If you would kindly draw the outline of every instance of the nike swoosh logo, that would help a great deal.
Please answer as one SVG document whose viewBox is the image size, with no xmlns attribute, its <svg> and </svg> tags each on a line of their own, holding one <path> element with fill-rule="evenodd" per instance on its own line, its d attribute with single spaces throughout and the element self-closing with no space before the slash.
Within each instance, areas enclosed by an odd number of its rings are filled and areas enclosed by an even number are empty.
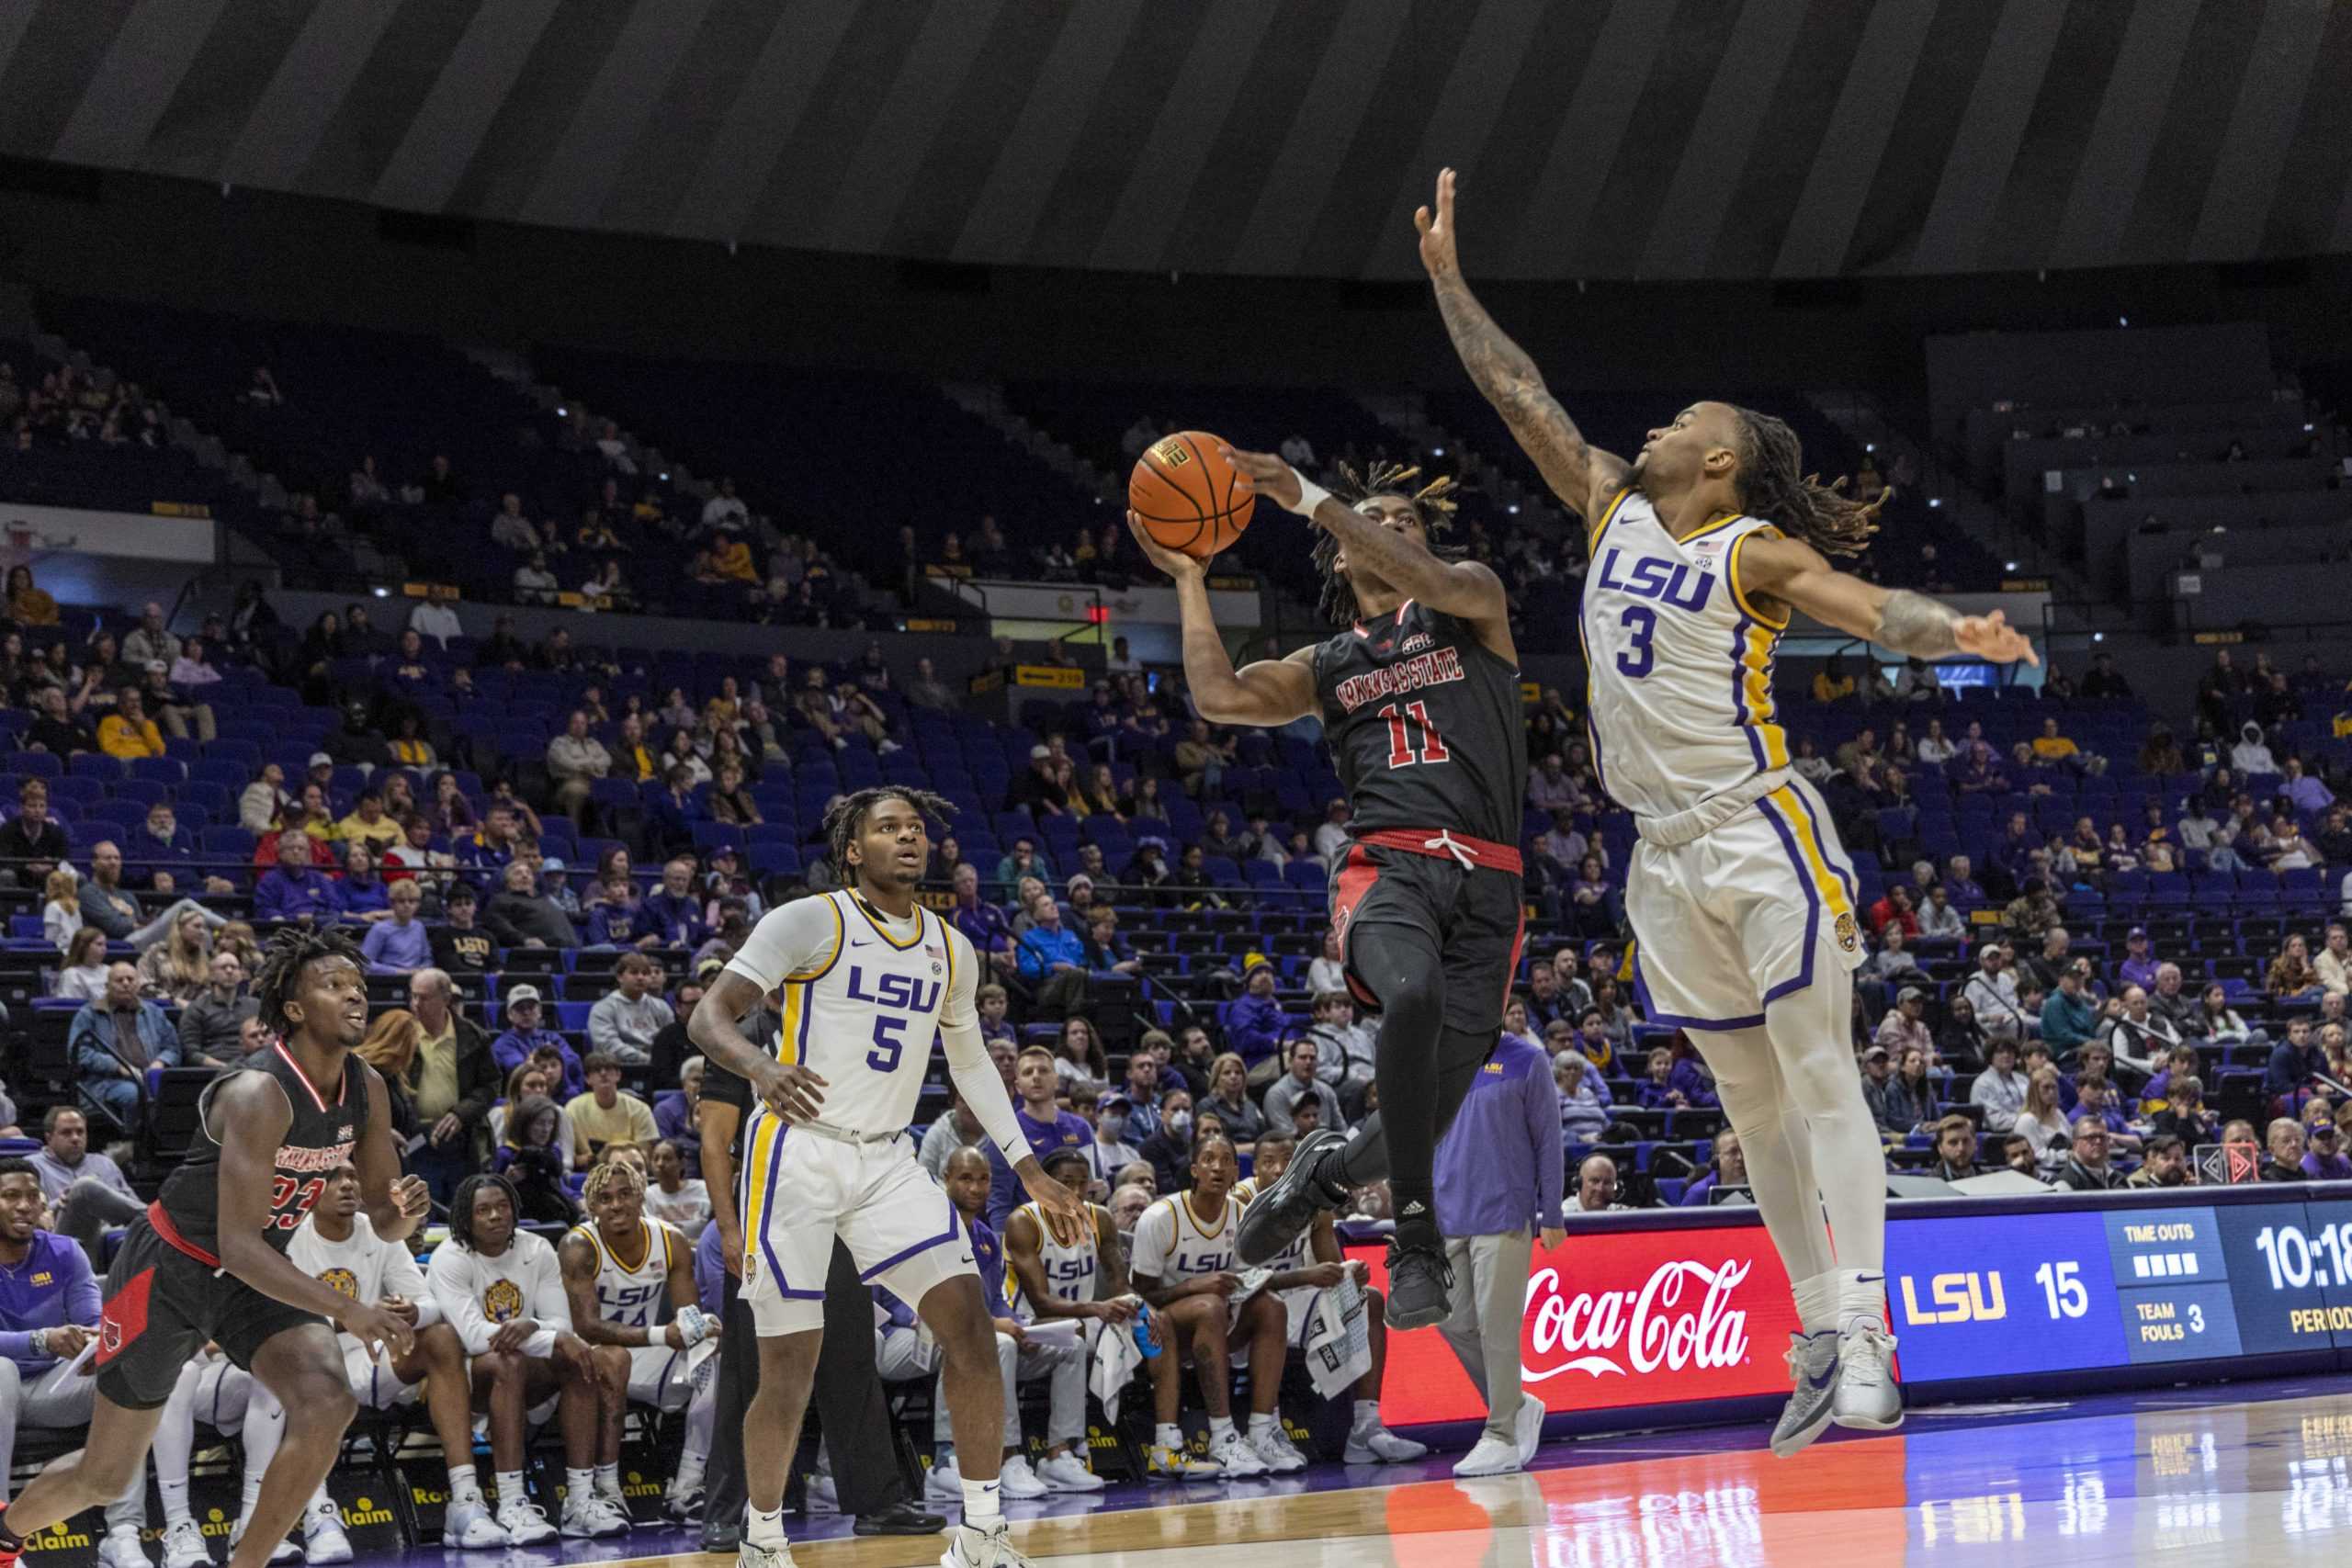
<svg viewBox="0 0 2352 1568">
<path fill-rule="evenodd" d="M 874 945 L 873 942 L 866 940 L 852 939 L 850 945 L 854 947 L 861 947 Z"/>
<path fill-rule="evenodd" d="M 1805 1381 L 1808 1388 L 1816 1391 L 1826 1388 L 1834 1382 L 1837 1375 L 1837 1369 L 1833 1366 L 1830 1371 L 1818 1377 L 1810 1377 Z"/>
<path fill-rule="evenodd" d="M 965 1264 L 971 1264 L 976 1261 L 972 1256 L 967 1254 L 962 1257 L 960 1261 Z"/>
</svg>

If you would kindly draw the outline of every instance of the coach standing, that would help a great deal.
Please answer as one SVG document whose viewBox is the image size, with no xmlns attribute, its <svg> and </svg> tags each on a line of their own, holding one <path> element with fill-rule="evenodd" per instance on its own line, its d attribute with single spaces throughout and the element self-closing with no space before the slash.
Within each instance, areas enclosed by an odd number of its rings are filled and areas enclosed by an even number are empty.
<svg viewBox="0 0 2352 1568">
<path fill-rule="evenodd" d="M 854 1516 L 856 1535 L 935 1535 L 946 1521 L 914 1506 L 874 1359 L 873 1300 L 845 1247 L 836 1240 L 826 1290 L 824 1337 L 811 1392 L 837 1481 L 841 1511 Z M 741 1543 L 746 1492 L 741 1450 L 745 1411 L 756 1391 L 759 1363 L 753 1314 L 740 1297 L 741 1245 L 735 1179 L 741 1156 L 741 1131 L 752 1097 L 746 1081 L 713 1062 L 707 1062 L 697 1115 L 713 1226 L 721 1234 L 727 1270 L 718 1395 L 700 1543 L 706 1552 L 735 1552 Z M 765 1011 L 758 1021 L 773 1032 L 775 1014 Z M 802 1479 L 795 1473 L 789 1491 L 798 1493 Z M 799 1433 L 780 1436 L 797 1446 Z"/>
<path fill-rule="evenodd" d="M 1521 1344 L 1532 1235 L 1539 1228 L 1546 1248 L 1561 1246 L 1564 1157 L 1558 1104 L 1549 1061 L 1537 1045 L 1506 1033 L 1476 1077 L 1438 1149 L 1435 1166 L 1436 1201 L 1450 1269 L 1464 1287 L 1453 1295 L 1451 1314 L 1438 1325 L 1473 1382 L 1485 1390 L 1489 1414 L 1479 1441 L 1453 1470 L 1464 1478 L 1517 1472 L 1531 1461 L 1540 1443 L 1544 1405 L 1522 1393 Z"/>
</svg>

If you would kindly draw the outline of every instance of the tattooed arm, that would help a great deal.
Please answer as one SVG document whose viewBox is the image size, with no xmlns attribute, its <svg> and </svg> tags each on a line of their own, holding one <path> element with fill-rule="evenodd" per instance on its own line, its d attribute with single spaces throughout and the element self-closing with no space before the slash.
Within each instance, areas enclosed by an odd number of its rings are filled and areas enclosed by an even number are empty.
<svg viewBox="0 0 2352 1568">
<path fill-rule="evenodd" d="M 1628 481 L 1632 468 L 1623 458 L 1591 446 L 1550 392 L 1532 358 L 1498 327 L 1470 291 L 1458 267 L 1453 222 L 1454 171 L 1446 168 L 1439 175 L 1434 219 L 1427 207 L 1416 210 L 1421 254 L 1452 341 L 1478 389 L 1499 412 L 1520 446 L 1532 459 L 1555 495 L 1589 523 L 1598 517 L 1611 496 Z"/>
<path fill-rule="evenodd" d="M 2007 624 L 2003 611 L 1972 617 L 1933 598 L 1907 590 L 1889 590 L 1834 569 L 1819 552 L 1801 540 L 1766 536 L 1760 530 L 1741 540 L 1732 565 L 1735 591 L 1747 601 L 1777 602 L 1804 612 L 1817 620 L 1899 653 L 1931 660 L 1964 652 L 1996 662 L 2040 662 L 2027 637 Z"/>
</svg>

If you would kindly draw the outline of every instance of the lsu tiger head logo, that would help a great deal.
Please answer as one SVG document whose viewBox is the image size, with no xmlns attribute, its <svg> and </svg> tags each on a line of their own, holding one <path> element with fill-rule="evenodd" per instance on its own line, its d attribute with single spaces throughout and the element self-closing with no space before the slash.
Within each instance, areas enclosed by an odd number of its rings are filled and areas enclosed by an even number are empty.
<svg viewBox="0 0 2352 1568">
<path fill-rule="evenodd" d="M 348 1269 L 339 1267 L 333 1267 L 322 1272 L 319 1277 L 322 1283 L 348 1298 L 356 1301 L 356 1277 Z"/>
<path fill-rule="evenodd" d="M 484 1314 L 492 1322 L 503 1324 L 514 1320 L 522 1314 L 523 1296 L 518 1287 L 512 1281 L 501 1279 L 494 1281 L 486 1288 L 483 1298 Z"/>
<path fill-rule="evenodd" d="M 1850 953 L 1857 949 L 1859 942 L 1857 925 L 1853 915 L 1849 912 L 1840 912 L 1836 918 L 1834 930 L 1837 941 L 1842 951 Z"/>
</svg>

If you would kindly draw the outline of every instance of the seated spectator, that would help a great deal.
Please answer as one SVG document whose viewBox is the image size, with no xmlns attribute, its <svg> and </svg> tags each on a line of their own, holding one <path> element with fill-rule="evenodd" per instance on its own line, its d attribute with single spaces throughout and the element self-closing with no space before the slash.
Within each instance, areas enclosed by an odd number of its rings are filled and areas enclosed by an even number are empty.
<svg viewBox="0 0 2352 1568">
<path fill-rule="evenodd" d="M 650 1108 L 641 1100 L 619 1089 L 620 1064 L 603 1053 L 592 1051 L 581 1064 L 587 1089 L 575 1097 L 562 1108 L 579 1137 L 581 1147 L 575 1156 L 575 1168 L 584 1169 L 594 1163 L 594 1156 L 607 1145 L 625 1144 L 650 1146 L 659 1136 Z"/>
<path fill-rule="evenodd" d="M 685 1174 L 697 1177 L 701 1174 L 698 1113 L 707 1067 L 706 1059 L 698 1055 L 686 1058 L 676 1070 L 679 1089 L 657 1095 L 653 1106 L 656 1127 L 662 1140 L 671 1144 L 680 1156 Z"/>
<path fill-rule="evenodd" d="M 364 840 L 351 840 L 343 849 L 343 874 L 337 887 L 343 919 L 374 924 L 391 918 L 387 886 L 377 871 L 375 857 Z"/>
<path fill-rule="evenodd" d="M 675 948 L 696 949 L 709 938 L 703 900 L 693 886 L 695 864 L 690 858 L 678 855 L 664 863 L 661 886 L 646 896 L 640 904 L 634 927 L 636 945 L 642 949 Z"/>
<path fill-rule="evenodd" d="M 2041 1008 L 2040 1038 L 2060 1057 L 2069 1055 L 2090 1039 L 2099 1021 L 2099 1010 L 2084 993 L 2080 975 L 2071 964 L 2059 975 L 2056 989 L 2050 993 Z"/>
<path fill-rule="evenodd" d="M 2271 1052 L 2266 1070 L 2264 1091 L 2280 1112 L 2290 1112 L 2318 1089 L 2317 1077 L 2327 1072 L 2329 1066 L 2319 1045 L 2310 1019 L 2297 1016 L 2286 1021 L 2286 1038 Z"/>
<path fill-rule="evenodd" d="M 1982 1168 L 1976 1162 L 1977 1138 L 1975 1124 L 1964 1116 L 1954 1114 L 1942 1117 L 1935 1126 L 1937 1162 L 1924 1171 L 1924 1175 L 1948 1182 L 1957 1182 L 1983 1173 Z"/>
<path fill-rule="evenodd" d="M 412 878 L 393 885 L 388 896 L 388 918 L 370 925 L 362 942 L 362 955 L 371 974 L 408 974 L 434 964 L 430 931 L 417 917 L 423 896 L 418 884 Z"/>
<path fill-rule="evenodd" d="M 1579 1051 L 1563 1051 L 1553 1059 L 1554 1080 L 1559 1100 L 1563 1136 L 1569 1144 L 1589 1144 L 1600 1140 L 1609 1122 L 1608 1111 L 1612 1100 L 1607 1083 L 1589 1066 Z"/>
<path fill-rule="evenodd" d="M 1713 1156 L 1707 1168 L 1685 1189 L 1679 1206 L 1703 1207 L 1712 1203 L 1712 1195 L 1717 1188 L 1733 1189 L 1745 1188 L 1749 1180 L 1736 1131 L 1727 1126 L 1718 1130 L 1713 1142 Z"/>
<path fill-rule="evenodd" d="M 1216 1055 L 1209 1070 L 1210 1092 L 1199 1101 L 1198 1110 L 1203 1116 L 1215 1115 L 1227 1136 L 1244 1148 L 1250 1147 L 1265 1126 L 1265 1117 L 1250 1098 L 1247 1066 L 1238 1055 L 1228 1050 Z"/>
<path fill-rule="evenodd" d="M 2280 1116 L 2270 1122 L 2267 1133 L 2266 1146 L 2267 1156 L 2261 1168 L 2258 1179 L 2265 1182 L 2299 1182 L 2310 1179 L 2303 1168 L 2307 1148 L 2305 1131 L 2301 1122 L 2292 1116 Z"/>
<path fill-rule="evenodd" d="M 2240 726 L 2238 732 L 2240 738 L 2230 752 L 2230 766 L 2240 775 L 2275 775 L 2280 771 L 2270 750 L 2265 742 L 2263 726 L 2249 720 Z"/>
<path fill-rule="evenodd" d="M 137 963 L 144 997 L 173 1005 L 183 1005 L 203 992 L 209 985 L 211 951 L 210 933 L 202 911 L 191 906 L 180 911 L 164 938 L 147 950 Z"/>
<path fill-rule="evenodd" d="M 2124 1181 L 2127 1189 L 2174 1188 L 2189 1184 L 2188 1147 L 2178 1135 L 2163 1134 L 2149 1140 L 2142 1165 Z"/>
<path fill-rule="evenodd" d="M 1305 1036 L 1290 1043 L 1287 1070 L 1266 1089 L 1262 1100 L 1265 1130 L 1275 1134 L 1295 1134 L 1293 1111 L 1301 1101 L 1311 1100 L 1320 1105 L 1320 1127 L 1345 1132 L 1347 1123 L 1336 1091 L 1317 1075 L 1319 1050 L 1317 1040 Z"/>
<path fill-rule="evenodd" d="M 277 837 L 277 863 L 261 876 L 255 886 L 254 905 L 256 919 L 311 922 L 335 919 L 342 911 L 341 895 L 335 885 L 311 866 L 312 840 L 307 832 L 291 829 Z"/>
<path fill-rule="evenodd" d="M 1899 1060 L 1904 1051 L 1915 1048 L 1931 1058 L 1935 1048 L 1932 1032 L 1925 1019 L 1928 993 L 1918 986 L 1906 986 L 1896 995 L 1896 1003 L 1882 1019 L 1873 1039 L 1873 1048 L 1883 1048 L 1887 1054 L 1889 1065 Z"/>
<path fill-rule="evenodd" d="M 1609 1156 L 1597 1153 L 1589 1156 L 1577 1168 L 1577 1188 L 1564 1204 L 1564 1219 L 1572 1220 L 1583 1213 L 1626 1211 L 1631 1206 L 1619 1201 L 1620 1190 L 1617 1166 Z"/>
<path fill-rule="evenodd" d="M 626 1066 L 645 1066 L 650 1061 L 654 1038 L 674 1017 L 669 1005 L 657 992 L 662 971 L 652 960 L 639 953 L 628 953 L 617 961 L 614 969 L 616 989 L 599 999 L 589 1014 L 590 1047 Z"/>
<path fill-rule="evenodd" d="M 117 962 L 107 967 L 105 996 L 84 1004 L 68 1027 L 68 1049 L 74 1058 L 84 1103 L 106 1111 L 119 1128 L 135 1129 L 145 1071 L 151 1066 L 176 1066 L 181 1059 L 177 1033 L 162 1006 L 141 998 L 140 976 L 132 964 Z"/>
<path fill-rule="evenodd" d="M 502 890 L 492 897 L 483 913 L 483 923 L 491 937 L 502 947 L 563 949 L 579 946 L 578 931 L 559 903 L 541 889 L 537 874 L 527 860 L 517 859 L 505 865 Z"/>
<path fill-rule="evenodd" d="M 119 692 L 114 712 L 98 721 L 97 733 L 98 750 L 119 759 L 161 758 L 166 754 L 164 735 L 154 720 L 146 714 L 141 694 L 137 686 L 125 686 Z"/>
<path fill-rule="evenodd" d="M 72 854 L 72 840 L 62 824 L 49 815 L 49 786 L 37 776 L 25 779 L 18 787 L 19 809 L 6 824 L 0 824 L 0 886 L 37 888 Z"/>
<path fill-rule="evenodd" d="M 1992 1039 L 1987 1066 L 1974 1080 L 1970 1096 L 1971 1103 L 1985 1108 L 1984 1125 L 1988 1131 L 2005 1133 L 2011 1131 L 2025 1104 L 2029 1084 L 2017 1070 L 2019 1051 L 2015 1041 L 1996 1036 Z"/>
<path fill-rule="evenodd" d="M 2075 1120 L 2069 1155 L 2053 1178 L 2056 1186 L 2077 1191 L 2110 1190 L 2125 1185 L 2125 1178 L 2109 1164 L 2111 1134 L 2102 1118 L 2086 1113 Z"/>
<path fill-rule="evenodd" d="M 2054 1068 L 2045 1064 L 2030 1071 L 2026 1096 L 2008 1131 L 2025 1138 L 2034 1152 L 2038 1171 L 2045 1177 L 2061 1166 L 2072 1144 L 2072 1126 L 2064 1110 L 2060 1076 Z"/>
<path fill-rule="evenodd" d="M 497 1073 L 503 1077 L 541 1052 L 552 1053 L 561 1063 L 562 1083 L 558 1087 L 568 1096 L 577 1096 L 585 1087 L 584 1070 L 580 1059 L 559 1032 L 543 1026 L 544 1001 L 537 986 L 520 985 L 506 987 L 503 1010 L 507 1028 L 492 1043 L 492 1056 Z"/>
<path fill-rule="evenodd" d="M 102 931 L 110 940 L 129 942 L 142 951 L 163 939 L 185 914 L 195 913 L 210 928 L 224 924 L 223 919 L 188 898 L 178 899 L 152 919 L 144 919 L 139 898 L 122 885 L 123 860 L 119 850 L 111 840 L 101 840 L 92 848 L 90 876 L 78 885 L 79 912 L 84 923 Z"/>
<path fill-rule="evenodd" d="M 1083 939 L 1063 924 L 1060 908 L 1049 893 L 1039 892 L 1028 906 L 1033 924 L 1020 935 L 1016 946 L 1019 973 L 1033 986 L 1038 1015 L 1049 1018 L 1062 1017 L 1085 1004 L 1088 976 Z"/>
<path fill-rule="evenodd" d="M 2307 1123 L 2306 1134 L 2309 1148 L 2301 1164 L 2306 1178 L 2315 1180 L 2352 1180 L 2352 1159 L 2343 1150 L 2337 1126 L 2332 1111 L 2324 1110 Z"/>
<path fill-rule="evenodd" d="M 107 941 L 103 931 L 86 925 L 77 930 L 66 940 L 52 995 L 63 999 L 86 1001 L 104 998 L 108 967 Z"/>
<path fill-rule="evenodd" d="M 2317 998 L 2323 989 L 2318 976 L 2310 962 L 2306 939 L 2299 933 L 2287 936 L 2280 954 L 2268 965 L 2264 989 L 2274 1001 L 2299 1001 Z"/>
<path fill-rule="evenodd" d="M 2107 1041 L 2118 1059 L 2133 1065 L 2153 1063 L 2166 1056 L 2172 1049 L 2181 1043 L 2182 1036 L 2170 1018 L 2152 1007 L 2149 993 L 2135 983 L 2125 987 L 2121 996 L 2121 1015 L 2108 1021 Z"/>
</svg>

